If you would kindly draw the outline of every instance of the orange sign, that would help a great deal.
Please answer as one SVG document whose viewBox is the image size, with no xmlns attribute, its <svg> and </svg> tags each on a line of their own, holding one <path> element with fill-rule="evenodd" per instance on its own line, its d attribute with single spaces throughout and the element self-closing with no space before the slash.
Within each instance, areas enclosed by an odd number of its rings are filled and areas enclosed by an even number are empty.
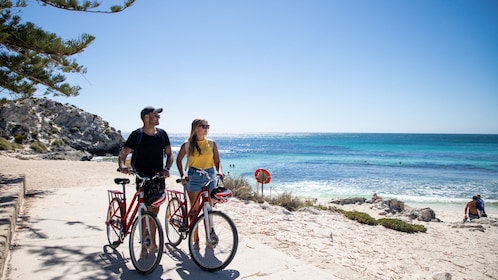
<svg viewBox="0 0 498 280">
<path fill-rule="evenodd" d="M 270 182 L 271 180 L 271 176 L 269 172 L 265 169 L 257 169 L 254 174 L 255 177 L 258 183 L 266 184 Z"/>
</svg>

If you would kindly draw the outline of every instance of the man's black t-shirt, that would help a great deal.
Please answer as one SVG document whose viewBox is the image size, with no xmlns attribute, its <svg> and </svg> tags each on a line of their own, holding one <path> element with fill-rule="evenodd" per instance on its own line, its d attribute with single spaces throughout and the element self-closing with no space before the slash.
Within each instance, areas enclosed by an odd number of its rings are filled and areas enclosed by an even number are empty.
<svg viewBox="0 0 498 280">
<path fill-rule="evenodd" d="M 143 176 L 151 177 L 164 169 L 164 153 L 163 151 L 166 146 L 170 146 L 170 141 L 166 132 L 162 129 L 156 127 L 156 133 L 153 137 L 143 133 L 142 129 L 138 129 L 132 132 L 124 145 L 134 150 L 133 151 L 131 163 L 137 172 Z"/>
</svg>

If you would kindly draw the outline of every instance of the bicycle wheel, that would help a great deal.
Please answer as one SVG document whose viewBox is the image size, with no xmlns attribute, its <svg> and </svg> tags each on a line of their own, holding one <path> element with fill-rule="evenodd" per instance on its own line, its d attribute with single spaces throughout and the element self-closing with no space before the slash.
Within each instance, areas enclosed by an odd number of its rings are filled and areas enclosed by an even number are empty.
<svg viewBox="0 0 498 280">
<path fill-rule="evenodd" d="M 204 270 L 209 271 L 217 271 L 225 268 L 232 260 L 236 253 L 238 245 L 238 235 L 235 224 L 233 222 L 225 213 L 217 211 L 209 211 L 209 221 L 213 226 L 214 234 L 211 234 L 212 238 L 212 242 L 208 242 L 205 227 L 204 213 L 197 218 L 189 235 L 189 251 L 194 262 Z"/>
<path fill-rule="evenodd" d="M 159 264 L 163 254 L 164 238 L 163 231 L 160 223 L 155 214 L 145 210 L 141 215 L 141 221 L 137 218 L 134 220 L 130 234 L 129 245 L 130 257 L 135 268 L 142 273 L 147 274 L 153 271 Z M 142 236 L 140 236 L 140 225 L 142 228 Z M 146 227 L 146 220 L 149 224 L 149 228 Z"/>
<path fill-rule="evenodd" d="M 114 249 L 118 247 L 123 241 L 123 225 L 122 221 L 123 213 L 124 212 L 121 206 L 121 199 L 115 197 L 110 201 L 107 213 L 106 225 L 106 229 L 108 241 L 110 246 Z"/>
<path fill-rule="evenodd" d="M 186 211 L 185 206 L 180 206 L 180 200 L 174 196 L 168 203 L 166 210 L 165 217 L 165 226 L 166 236 L 170 245 L 174 247 L 178 246 L 181 242 L 183 235 L 186 230 L 186 225 L 184 225 L 184 219 Z M 179 230 L 182 229 L 183 231 Z"/>
</svg>

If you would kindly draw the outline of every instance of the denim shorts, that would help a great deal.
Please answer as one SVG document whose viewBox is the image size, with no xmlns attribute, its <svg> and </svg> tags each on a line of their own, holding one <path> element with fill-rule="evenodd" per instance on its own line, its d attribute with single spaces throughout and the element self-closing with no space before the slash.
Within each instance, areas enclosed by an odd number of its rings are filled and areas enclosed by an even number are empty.
<svg viewBox="0 0 498 280">
<path fill-rule="evenodd" d="M 188 177 L 188 181 L 186 187 L 188 192 L 197 192 L 201 191 L 204 185 L 208 180 L 207 176 L 199 174 L 196 170 L 199 170 L 194 168 L 189 168 L 187 173 Z M 204 170 L 208 172 L 210 177 L 214 179 L 216 175 L 215 170 L 216 172 L 215 167 Z M 209 184 L 209 191 L 213 190 L 215 187 L 215 180 Z"/>
</svg>

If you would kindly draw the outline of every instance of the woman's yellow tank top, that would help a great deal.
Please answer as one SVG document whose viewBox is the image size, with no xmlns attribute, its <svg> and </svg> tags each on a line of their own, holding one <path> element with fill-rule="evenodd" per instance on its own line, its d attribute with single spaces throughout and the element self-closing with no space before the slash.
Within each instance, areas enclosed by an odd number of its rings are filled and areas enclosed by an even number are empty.
<svg viewBox="0 0 498 280">
<path fill-rule="evenodd" d="M 202 140 L 197 142 L 201 150 L 201 154 L 196 150 L 198 149 L 194 149 L 194 155 L 188 155 L 188 166 L 200 169 L 207 169 L 211 168 L 215 166 L 212 142 L 207 139 Z"/>
</svg>

